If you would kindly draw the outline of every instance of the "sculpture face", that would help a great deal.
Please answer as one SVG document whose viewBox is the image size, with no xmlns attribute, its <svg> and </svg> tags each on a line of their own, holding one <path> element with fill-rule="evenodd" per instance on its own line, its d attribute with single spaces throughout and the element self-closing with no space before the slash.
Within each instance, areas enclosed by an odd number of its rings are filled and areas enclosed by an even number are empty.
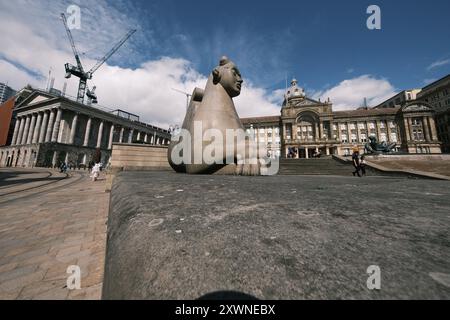
<svg viewBox="0 0 450 320">
<path fill-rule="evenodd" d="M 228 63 L 227 65 L 220 67 L 219 71 L 220 73 L 220 83 L 229 95 L 231 98 L 236 97 L 240 94 L 243 81 L 240 73 L 237 67 L 232 63 Z"/>
</svg>

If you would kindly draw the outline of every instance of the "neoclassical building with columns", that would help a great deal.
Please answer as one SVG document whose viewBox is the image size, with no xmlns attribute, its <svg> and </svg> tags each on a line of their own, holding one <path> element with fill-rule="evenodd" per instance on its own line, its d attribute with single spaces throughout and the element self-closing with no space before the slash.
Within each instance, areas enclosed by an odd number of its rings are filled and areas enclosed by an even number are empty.
<svg viewBox="0 0 450 320">
<path fill-rule="evenodd" d="M 424 153 L 428 154 L 441 153 L 441 144 L 438 138 L 435 120 L 435 111 L 426 101 L 414 100 L 408 101 L 390 108 L 359 108 L 355 110 L 343 111 L 333 111 L 331 101 L 317 101 L 306 96 L 304 89 L 298 86 L 297 81 L 294 79 L 286 93 L 281 109 L 281 116 L 275 116 L 240 119 L 248 133 L 253 132 L 255 139 L 266 143 L 269 155 L 283 157 L 310 158 L 319 152 L 323 155 L 350 155 L 353 149 L 358 148 L 363 154 L 365 145 L 369 140 L 370 135 L 376 137 L 379 142 L 395 143 L 397 151 L 408 153 Z"/>
<path fill-rule="evenodd" d="M 39 90 L 34 90 L 26 99 L 16 106 L 14 128 L 11 146 L 0 147 L 0 167 L 31 167 L 36 166 L 51 167 L 58 166 L 62 161 L 74 166 L 87 165 L 100 149 L 102 162 L 107 163 L 110 157 L 113 142 L 130 143 L 143 143 L 159 145 L 167 145 L 171 139 L 168 131 L 127 117 L 120 116 L 123 112 L 114 113 L 102 110 L 97 107 L 80 104 L 67 98 Z"/>
</svg>

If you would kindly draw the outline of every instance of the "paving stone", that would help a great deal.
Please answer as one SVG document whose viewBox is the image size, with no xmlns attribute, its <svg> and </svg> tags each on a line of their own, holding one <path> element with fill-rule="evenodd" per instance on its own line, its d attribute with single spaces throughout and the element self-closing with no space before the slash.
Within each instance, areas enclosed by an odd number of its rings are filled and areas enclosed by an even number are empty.
<svg viewBox="0 0 450 320">
<path fill-rule="evenodd" d="M 95 239 L 96 233 L 106 232 L 105 228 L 98 227 L 101 220 L 104 226 L 108 211 L 109 194 L 104 192 L 104 182 L 92 183 L 86 175 L 76 184 L 67 183 L 63 188 L 43 192 L 21 198 L 13 199 L 0 205 L 0 280 L 0 299 L 71 299 L 70 290 L 64 288 L 68 275 L 66 271 L 69 265 L 82 264 L 82 278 L 86 278 L 95 286 L 95 290 L 89 291 L 89 299 L 94 296 L 101 297 L 97 292 L 104 262 L 105 242 L 104 236 L 99 236 Z M 75 295 L 77 299 L 83 299 L 88 296 L 85 291 L 90 287 L 84 287 Z M 91 268 L 96 272 L 94 280 L 94 275 L 89 278 Z"/>
</svg>

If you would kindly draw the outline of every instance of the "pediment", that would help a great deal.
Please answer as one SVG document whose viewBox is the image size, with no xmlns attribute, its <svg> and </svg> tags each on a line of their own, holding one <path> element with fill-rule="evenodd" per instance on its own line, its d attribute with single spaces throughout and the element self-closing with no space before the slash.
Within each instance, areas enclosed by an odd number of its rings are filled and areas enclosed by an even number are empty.
<svg viewBox="0 0 450 320">
<path fill-rule="evenodd" d="M 314 106 L 322 103 L 309 98 L 302 98 L 304 99 L 292 100 L 290 102 L 291 106 L 295 107 L 306 106 Z"/>
<path fill-rule="evenodd" d="M 56 97 L 48 93 L 39 91 L 34 91 L 33 93 L 29 95 L 26 99 L 23 100 L 17 108 L 19 108 L 32 104 L 34 104 L 49 100 L 54 98 Z"/>
<path fill-rule="evenodd" d="M 413 104 L 409 104 L 404 107 L 403 107 L 402 111 L 404 112 L 408 112 L 427 111 L 433 111 L 433 109 L 429 106 L 422 103 L 411 103 Z"/>
</svg>

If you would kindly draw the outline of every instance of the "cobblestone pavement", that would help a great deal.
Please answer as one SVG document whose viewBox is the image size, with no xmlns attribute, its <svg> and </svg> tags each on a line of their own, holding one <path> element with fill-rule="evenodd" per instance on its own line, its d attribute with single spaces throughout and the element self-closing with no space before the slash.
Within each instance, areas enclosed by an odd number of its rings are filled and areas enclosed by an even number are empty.
<svg viewBox="0 0 450 320">
<path fill-rule="evenodd" d="M 68 178 L 48 184 L 44 180 L 58 177 L 57 172 L 51 172 L 51 177 L 45 174 L 49 170 L 37 169 L 28 170 L 20 169 L 1 169 L 0 174 L 0 191 L 17 189 L 19 185 L 9 182 L 21 179 L 23 183 L 32 184 L 34 188 L 5 195 L 0 194 L 0 299 L 100 299 L 103 275 L 106 227 L 109 199 L 109 194 L 104 192 L 105 179 L 95 182 L 90 181 L 86 172 L 71 172 Z M 78 265 L 81 270 L 81 290 L 67 290 L 67 268 L 71 265 Z M 43 179 L 42 187 L 37 186 L 35 179 Z"/>
</svg>

